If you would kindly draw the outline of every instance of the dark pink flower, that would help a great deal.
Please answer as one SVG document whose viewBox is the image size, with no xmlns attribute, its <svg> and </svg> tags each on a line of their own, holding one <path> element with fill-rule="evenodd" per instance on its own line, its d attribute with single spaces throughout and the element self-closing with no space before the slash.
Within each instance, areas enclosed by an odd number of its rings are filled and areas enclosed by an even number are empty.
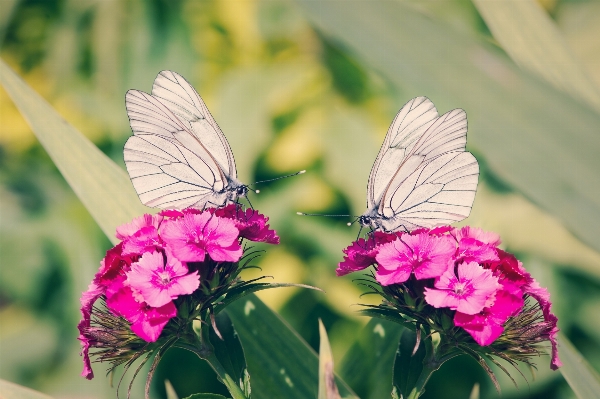
<svg viewBox="0 0 600 399">
<path fill-rule="evenodd" d="M 525 293 L 537 300 L 543 312 L 545 322 L 547 325 L 546 330 L 548 331 L 547 338 L 551 343 L 552 348 L 551 363 L 551 369 L 555 370 L 562 366 L 562 363 L 558 354 L 558 345 L 556 336 L 559 331 L 557 325 L 558 319 L 551 311 L 552 304 L 550 301 L 550 295 L 546 288 L 541 287 L 535 279 L 531 279 L 530 283 L 525 288 Z"/>
<path fill-rule="evenodd" d="M 101 262 L 99 271 L 96 274 L 94 278 L 94 282 L 105 287 L 111 284 L 113 280 L 124 273 L 130 266 L 134 257 L 123 255 L 123 244 L 119 243 L 114 247 L 107 251 L 105 256 Z"/>
<path fill-rule="evenodd" d="M 131 330 L 141 338 L 148 342 L 155 342 L 159 337 L 168 321 L 177 315 L 177 309 L 172 301 L 160 307 L 151 307 L 144 302 L 137 302 L 131 289 L 123 284 L 124 279 L 120 279 L 112 284 L 107 291 L 107 298 L 106 303 L 108 308 L 116 314 L 128 320 L 131 324 Z"/>
<path fill-rule="evenodd" d="M 157 230 L 164 217 L 161 214 L 157 215 L 144 214 L 142 216 L 135 218 L 130 222 L 117 227 L 116 233 L 116 237 L 120 240 L 124 241 L 133 235 L 141 229 L 145 227 L 155 227 Z"/>
<path fill-rule="evenodd" d="M 166 245 L 170 247 L 174 256 L 183 262 L 203 262 L 207 253 L 214 261 L 225 261 L 236 262 L 242 257 L 242 249 L 238 241 L 239 231 L 232 220 L 215 216 L 208 212 L 199 214 L 185 213 L 182 218 L 164 222 L 161 228 L 161 236 Z"/>
<path fill-rule="evenodd" d="M 200 282 L 199 278 L 198 271 L 188 274 L 188 268 L 184 265 L 167 251 L 166 260 L 166 265 L 162 252 L 146 252 L 137 262 L 132 264 L 131 270 L 126 274 L 127 278 L 126 282 L 133 290 L 138 292 L 141 297 L 149 306 L 157 308 L 165 305 L 175 299 L 180 295 L 191 294 L 198 288 Z"/>
<path fill-rule="evenodd" d="M 457 312 L 454 318 L 454 324 L 466 330 L 474 339 L 479 345 L 484 346 L 490 345 L 501 335 L 504 330 L 503 326 L 510 316 L 514 316 L 522 310 L 524 303 L 523 294 L 520 288 L 515 285 L 510 283 L 505 283 L 500 290 L 496 292 L 493 304 L 489 307 L 484 308 L 481 312 L 473 315 Z"/>
<path fill-rule="evenodd" d="M 507 252 L 497 249 L 499 260 L 490 264 L 490 268 L 497 277 L 498 275 L 500 282 L 507 280 L 521 287 L 528 284 L 533 280 L 530 274 L 525 269 L 520 261 L 513 255 Z"/>
<path fill-rule="evenodd" d="M 430 235 L 440 236 L 448 232 L 453 230 L 454 228 L 450 226 L 439 226 L 431 229 L 426 228 L 422 228 L 416 229 L 410 232 L 411 235 L 415 235 L 423 233 L 426 233 Z"/>
<path fill-rule="evenodd" d="M 393 241 L 398 237 L 394 234 L 388 234 L 381 232 L 374 232 L 366 239 L 360 238 L 342 251 L 345 253 L 344 260 L 340 262 L 336 271 L 337 276 L 342 276 L 353 272 L 362 270 L 371 265 L 376 263 L 375 257 L 377 254 L 380 245 Z"/>
<path fill-rule="evenodd" d="M 81 305 L 81 311 L 83 318 L 78 324 L 79 336 L 78 338 L 81 342 L 82 348 L 80 355 L 83 356 L 84 367 L 81 375 L 90 381 L 94 377 L 89 356 L 90 338 L 86 333 L 86 330 L 90 328 L 92 308 L 97 299 L 106 292 L 106 287 L 100 286 L 94 281 L 88 286 L 88 290 L 82 294 L 80 301 Z"/>
<path fill-rule="evenodd" d="M 497 277 L 493 276 L 491 271 L 485 269 L 475 262 L 458 264 L 458 277 L 452 268 L 448 270 L 437 279 L 434 285 L 436 289 L 425 288 L 425 301 L 435 308 L 441 308 L 446 307 L 459 312 L 471 315 L 481 312 L 488 302 L 500 287 Z"/>
<path fill-rule="evenodd" d="M 380 246 L 376 258 L 378 265 L 376 276 L 377 281 L 383 285 L 387 285 L 405 282 L 413 272 L 417 280 L 439 277 L 451 266 L 452 257 L 457 249 L 454 240 L 446 236 L 432 236 L 427 233 L 420 233 L 415 235 L 402 234 L 394 241 Z"/>
<path fill-rule="evenodd" d="M 252 209 L 248 209 L 244 210 L 236 204 L 230 204 L 228 206 L 214 210 L 214 214 L 217 216 L 233 220 L 240 233 L 240 237 L 245 238 L 251 241 L 260 242 L 264 242 L 272 244 L 279 244 L 280 239 L 276 234 L 274 230 L 270 230 L 267 223 L 268 219 L 267 217 Z"/>
</svg>

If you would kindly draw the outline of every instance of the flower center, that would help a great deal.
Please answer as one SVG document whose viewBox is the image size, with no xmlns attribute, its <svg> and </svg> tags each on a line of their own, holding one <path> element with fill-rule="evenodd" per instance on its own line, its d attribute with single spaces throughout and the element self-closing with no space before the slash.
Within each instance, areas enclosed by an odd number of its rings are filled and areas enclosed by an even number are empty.
<svg viewBox="0 0 600 399">
<path fill-rule="evenodd" d="M 158 277 L 162 285 L 167 285 L 171 282 L 170 277 L 170 273 L 166 272 L 168 271 L 163 271 L 158 273 Z"/>
<path fill-rule="evenodd" d="M 454 286 L 454 290 L 456 294 L 460 295 L 464 294 L 465 290 L 466 284 L 465 282 L 457 282 Z"/>
</svg>

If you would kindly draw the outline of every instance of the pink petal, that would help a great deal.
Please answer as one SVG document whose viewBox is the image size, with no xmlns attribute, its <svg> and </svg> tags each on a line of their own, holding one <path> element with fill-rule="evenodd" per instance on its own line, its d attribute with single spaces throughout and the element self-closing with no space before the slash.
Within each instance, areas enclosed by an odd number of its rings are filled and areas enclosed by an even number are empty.
<svg viewBox="0 0 600 399">
<path fill-rule="evenodd" d="M 155 342 L 160 336 L 165 326 L 171 318 L 177 316 L 177 309 L 172 301 L 163 306 L 158 308 L 150 308 L 137 316 L 132 322 L 131 328 L 133 332 L 141 338 L 148 342 Z"/>
<path fill-rule="evenodd" d="M 501 335 L 504 330 L 503 326 L 495 323 L 490 323 L 485 320 L 485 317 L 478 315 L 469 315 L 457 312 L 454 318 L 454 325 L 461 327 L 470 334 L 479 345 L 484 346 L 490 345 L 492 343 Z"/>
<path fill-rule="evenodd" d="M 385 286 L 393 284 L 397 284 L 402 283 L 406 281 L 410 278 L 412 271 L 409 267 L 400 267 L 394 270 L 388 270 L 383 268 L 379 268 L 376 273 L 376 279 L 381 285 Z"/>
<path fill-rule="evenodd" d="M 155 215 L 145 214 L 135 218 L 129 223 L 124 224 L 118 227 L 116 231 L 116 237 L 120 240 L 125 240 L 132 236 L 138 231 L 144 227 L 152 226 L 158 228 L 163 219 L 162 215 Z"/>
</svg>

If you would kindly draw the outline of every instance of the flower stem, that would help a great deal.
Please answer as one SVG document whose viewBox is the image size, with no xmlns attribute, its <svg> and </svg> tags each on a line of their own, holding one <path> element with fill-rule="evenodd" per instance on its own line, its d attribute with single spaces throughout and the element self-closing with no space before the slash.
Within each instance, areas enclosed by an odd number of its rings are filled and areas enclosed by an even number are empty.
<svg viewBox="0 0 600 399">
<path fill-rule="evenodd" d="M 425 364 L 414 387 L 411 391 L 407 397 L 407 399 L 416 399 L 424 392 L 424 388 L 429 379 L 435 370 L 436 371 L 439 367 L 439 365 Z"/>
<path fill-rule="evenodd" d="M 221 380 L 227 388 L 234 399 L 247 399 L 244 393 L 236 382 L 226 371 L 223 367 L 220 362 L 212 351 L 202 359 L 207 361 L 212 368 L 217 374 Z"/>
</svg>

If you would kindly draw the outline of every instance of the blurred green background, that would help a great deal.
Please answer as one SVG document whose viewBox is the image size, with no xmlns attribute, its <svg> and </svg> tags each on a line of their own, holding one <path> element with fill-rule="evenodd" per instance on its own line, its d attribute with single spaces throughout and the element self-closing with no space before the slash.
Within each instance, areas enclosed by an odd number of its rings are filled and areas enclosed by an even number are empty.
<svg viewBox="0 0 600 399">
<path fill-rule="evenodd" d="M 469 116 L 469 149 L 476 154 L 482 169 L 479 188 L 471 216 L 462 223 L 500 232 L 506 249 L 517 254 L 534 276 L 551 291 L 561 328 L 596 370 L 600 369 L 600 256 L 597 236 L 589 237 L 573 226 L 569 205 L 557 209 L 543 200 L 551 194 L 511 179 L 511 172 L 501 166 L 504 160 L 540 182 L 548 177 L 522 163 L 516 141 L 514 151 L 501 152 L 477 125 L 486 113 L 462 99 L 483 104 L 510 102 L 515 114 L 536 108 L 526 97 L 500 98 L 484 82 L 474 81 L 457 95 L 447 66 L 464 66 L 466 71 L 487 58 L 463 58 L 459 50 L 464 43 L 478 43 L 513 69 L 497 72 L 495 84 L 510 86 L 516 81 L 511 71 L 520 69 L 505 53 L 473 2 L 460 0 L 396 2 L 405 15 L 421 18 L 436 29 L 418 33 L 434 47 L 440 31 L 465 39 L 445 47 L 449 52 L 433 64 L 425 47 L 422 56 L 399 61 L 398 65 L 422 63 L 433 74 L 427 83 L 410 75 L 411 69 L 399 67 L 396 75 L 375 64 L 340 33 L 345 29 L 368 43 L 370 30 L 358 25 L 344 28 L 344 16 L 318 9 L 322 3 L 278 0 L 146 0 L 0 0 L 0 56 L 72 124 L 122 167 L 122 147 L 131 133 L 124 105 L 125 90 L 133 88 L 149 92 L 157 72 L 168 68 L 185 76 L 203 97 L 232 145 L 242 182 L 254 182 L 307 168 L 307 174 L 260 186 L 261 194 L 250 196 L 255 207 L 269 216 L 282 239 L 279 247 L 269 247 L 259 262 L 263 274 L 273 276 L 274 281 L 305 283 L 323 288 L 327 293 L 293 289 L 272 290 L 258 295 L 289 322 L 313 348 L 318 348 L 318 317 L 325 323 L 338 364 L 356 338 L 358 329 L 369 320 L 356 316 L 357 303 L 376 303 L 377 297 L 358 298 L 362 290 L 349 277 L 335 278 L 334 268 L 342 258 L 341 250 L 356 237 L 358 226 L 346 227 L 350 219 L 298 217 L 295 211 L 357 215 L 364 211 L 367 177 L 387 127 L 400 107 L 415 95 L 428 95 L 441 113 L 463 106 Z M 95 364 L 96 377 L 92 382 L 82 379 L 76 328 L 80 293 L 85 290 L 110 244 L 54 166 L 5 92 L 0 88 L 0 222 L 0 377 L 61 398 L 100 398 L 115 397 L 101 366 Z M 570 48 L 570 62 L 579 65 L 595 91 L 600 83 L 600 2 L 578 0 L 547 0 L 539 2 Z M 163 381 L 169 378 L 180 397 L 202 390 L 225 393 L 208 368 L 191 356 L 173 349 L 159 366 L 154 383 L 154 397 L 164 397 Z M 484 373 L 471 359 L 459 358 L 447 363 L 431 380 L 424 398 L 467 398 L 475 382 L 481 384 L 481 398 L 499 397 Z M 519 390 L 500 375 L 504 398 L 569 398 L 574 396 L 560 374 L 548 371 L 548 358 L 540 358 L 534 379 L 527 369 L 528 382 L 519 376 Z M 535 66 L 523 75 L 543 91 L 596 118 L 597 106 L 535 71 Z M 596 125 L 595 140 L 583 143 L 569 131 L 553 132 L 574 148 L 583 147 L 600 154 L 600 125 Z M 578 166 L 557 158 L 550 160 L 568 175 L 581 176 Z M 366 6 L 375 13 L 394 2 L 350 2 L 348 7 Z M 592 203 L 600 198 L 597 178 L 589 183 Z M 525 130 L 503 138 L 519 137 L 525 143 L 536 139 Z M 373 39 L 371 45 L 385 52 L 385 43 Z M 358 384 L 352 388 L 363 398 L 369 397 Z M 531 124 L 542 122 L 538 112 L 531 115 Z M 402 37 L 389 37 L 390 43 L 402 43 Z M 366 13 L 364 23 L 377 27 Z M 143 392 L 138 383 L 133 398 Z M 591 213 L 591 226 L 600 223 Z M 491 60 L 487 66 L 501 68 Z M 498 118 L 512 119 L 512 113 Z"/>
</svg>

